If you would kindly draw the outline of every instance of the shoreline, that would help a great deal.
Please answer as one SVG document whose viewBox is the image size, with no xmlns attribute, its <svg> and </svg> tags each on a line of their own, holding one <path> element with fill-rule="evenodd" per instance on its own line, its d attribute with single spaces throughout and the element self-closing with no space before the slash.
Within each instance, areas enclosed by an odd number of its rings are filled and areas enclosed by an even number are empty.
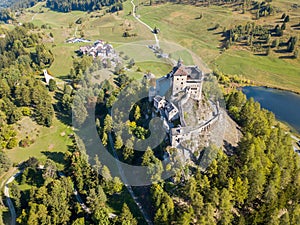
<svg viewBox="0 0 300 225">
<path fill-rule="evenodd" d="M 273 89 L 281 91 L 285 91 L 290 92 L 295 94 L 300 95 L 300 91 L 293 90 L 286 88 L 279 87 L 274 85 L 275 86 L 271 85 L 266 85 L 258 83 L 254 83 L 255 82 L 251 81 L 252 83 L 249 83 L 237 84 L 237 87 L 240 88 L 248 86 L 255 87 L 262 87 L 266 88 Z"/>
<path fill-rule="evenodd" d="M 250 84 L 244 84 L 238 85 L 238 87 L 237 88 L 241 90 L 241 92 L 244 87 L 261 87 L 267 89 L 271 89 L 279 91 L 282 91 L 298 95 L 300 98 L 300 92 L 297 92 L 282 88 L 269 86 L 265 85 L 261 85 L 253 83 Z M 289 130 L 289 132 L 295 135 L 300 137 L 300 131 L 297 130 L 297 129 L 287 122 L 279 119 L 276 117 L 276 120 L 287 129 Z M 273 115 L 277 116 L 275 114 Z"/>
</svg>

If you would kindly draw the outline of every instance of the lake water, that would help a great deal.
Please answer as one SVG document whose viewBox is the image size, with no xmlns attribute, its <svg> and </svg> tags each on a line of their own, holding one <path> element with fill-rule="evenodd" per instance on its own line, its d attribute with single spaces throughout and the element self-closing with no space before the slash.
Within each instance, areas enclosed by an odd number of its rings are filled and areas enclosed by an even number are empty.
<svg viewBox="0 0 300 225">
<path fill-rule="evenodd" d="M 277 119 L 287 123 L 300 133 L 300 95 L 295 94 L 287 91 L 283 91 L 275 89 L 262 87 L 255 87 L 247 86 L 242 89 L 243 93 L 246 94 L 247 98 L 253 97 L 255 101 L 258 101 L 262 107 L 274 113 Z"/>
</svg>

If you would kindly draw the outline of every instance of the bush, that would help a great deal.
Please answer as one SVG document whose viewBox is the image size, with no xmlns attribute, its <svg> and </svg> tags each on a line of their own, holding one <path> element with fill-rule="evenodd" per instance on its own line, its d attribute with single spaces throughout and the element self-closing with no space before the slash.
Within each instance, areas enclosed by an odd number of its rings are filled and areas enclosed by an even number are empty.
<svg viewBox="0 0 300 225">
<path fill-rule="evenodd" d="M 25 148 L 25 147 L 29 147 L 34 141 L 29 139 L 29 137 L 26 137 L 26 138 L 20 141 L 19 146 Z"/>
<path fill-rule="evenodd" d="M 51 79 L 50 78 L 49 85 L 49 91 L 51 91 L 51 92 L 55 91 L 57 87 L 56 84 L 55 80 Z"/>
<path fill-rule="evenodd" d="M 6 149 L 11 149 L 17 147 L 18 143 L 18 142 L 17 138 L 13 137 L 15 138 L 11 138 L 8 142 L 6 147 L 8 148 Z"/>
<path fill-rule="evenodd" d="M 23 116 L 30 116 L 31 115 L 31 111 L 29 107 L 22 107 L 22 112 Z"/>
</svg>

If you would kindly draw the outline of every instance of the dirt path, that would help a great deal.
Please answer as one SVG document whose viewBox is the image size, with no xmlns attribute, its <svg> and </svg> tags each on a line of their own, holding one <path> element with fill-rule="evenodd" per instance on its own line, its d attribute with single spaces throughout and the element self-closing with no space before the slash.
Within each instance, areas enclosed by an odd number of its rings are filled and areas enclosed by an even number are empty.
<svg viewBox="0 0 300 225">
<path fill-rule="evenodd" d="M 32 16 L 31 21 L 33 21 L 35 17 L 38 13 L 36 13 Z"/>
</svg>

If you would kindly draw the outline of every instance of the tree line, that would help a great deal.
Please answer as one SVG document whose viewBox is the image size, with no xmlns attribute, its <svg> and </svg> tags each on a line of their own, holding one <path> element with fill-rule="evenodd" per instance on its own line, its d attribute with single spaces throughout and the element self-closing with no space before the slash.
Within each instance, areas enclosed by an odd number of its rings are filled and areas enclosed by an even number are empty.
<svg viewBox="0 0 300 225">
<path fill-rule="evenodd" d="M 73 10 L 88 11 L 101 10 L 103 7 L 110 6 L 110 11 L 115 12 L 113 11 L 118 11 L 123 9 L 122 1 L 110 0 L 86 0 L 82 1 L 74 0 L 47 0 L 46 5 L 49 8 L 56 11 L 65 12 L 69 12 Z"/>
<path fill-rule="evenodd" d="M 261 108 L 259 104 L 252 99 L 247 100 L 244 94 L 239 91 L 235 91 L 226 96 L 228 111 L 240 126 L 243 133 L 243 137 L 234 151 L 234 155 L 228 156 L 221 150 L 213 146 L 209 147 L 217 156 L 206 170 L 202 171 L 199 166 L 188 166 L 177 183 L 172 180 L 157 183 L 151 186 L 153 203 L 155 210 L 154 221 L 158 224 L 205 224 L 209 225 L 218 224 L 235 224 L 239 225 L 254 224 L 274 224 L 279 225 L 298 224 L 300 220 L 299 193 L 300 172 L 299 157 L 293 150 L 290 137 L 277 123 L 273 114 Z"/>
<path fill-rule="evenodd" d="M 275 27 L 256 25 L 253 21 L 252 23 L 248 22 L 247 24 L 243 25 L 237 25 L 233 28 L 226 30 L 225 27 L 222 34 L 225 38 L 223 42 L 225 44 L 223 45 L 224 49 L 228 49 L 236 43 L 241 43 L 245 46 L 247 46 L 254 52 L 264 52 L 268 56 L 273 48 L 275 52 L 277 51 L 285 46 L 286 46 L 285 52 L 290 52 L 294 54 L 294 58 L 297 58 L 297 50 L 298 38 L 295 36 L 290 37 L 286 42 L 279 39 L 284 35 L 284 31 L 286 28 L 286 24 L 289 20 L 289 16 L 284 14 L 283 15 L 283 22 L 280 26 L 278 23 Z"/>
</svg>

